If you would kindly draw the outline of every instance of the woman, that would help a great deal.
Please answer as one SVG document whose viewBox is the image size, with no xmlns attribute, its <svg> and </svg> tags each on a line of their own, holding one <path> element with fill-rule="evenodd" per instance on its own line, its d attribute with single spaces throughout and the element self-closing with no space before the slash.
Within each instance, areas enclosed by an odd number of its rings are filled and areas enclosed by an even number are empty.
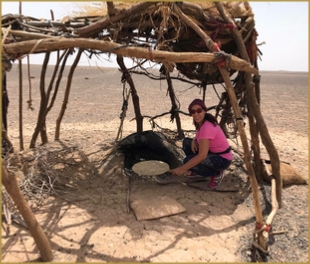
<svg viewBox="0 0 310 264">
<path fill-rule="evenodd" d="M 215 188 L 219 186 L 224 176 L 224 170 L 230 166 L 233 157 L 232 154 L 231 149 L 225 135 L 219 125 L 215 117 L 207 112 L 207 108 L 203 101 L 199 99 L 194 99 L 188 107 L 189 112 L 193 118 L 193 121 L 196 128 L 196 136 L 194 139 L 186 138 L 183 141 L 183 150 L 186 156 L 183 162 L 183 165 L 170 171 L 172 173 L 180 176 L 185 175 L 190 178 L 207 177 L 211 177 L 208 187 Z"/>
</svg>

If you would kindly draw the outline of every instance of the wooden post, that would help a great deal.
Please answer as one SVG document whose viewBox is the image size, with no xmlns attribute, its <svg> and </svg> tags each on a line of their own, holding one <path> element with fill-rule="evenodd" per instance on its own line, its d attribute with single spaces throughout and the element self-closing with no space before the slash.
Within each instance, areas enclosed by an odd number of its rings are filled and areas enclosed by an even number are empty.
<svg viewBox="0 0 310 264">
<path fill-rule="evenodd" d="M 2 140 L 5 140 L 7 142 L 9 149 L 9 153 L 14 153 L 14 150 L 13 145 L 10 140 L 8 136 L 7 132 L 2 122 Z M 2 153 L 2 155 L 4 154 L 6 153 Z"/>
<path fill-rule="evenodd" d="M 255 117 L 253 111 L 251 101 L 250 103 L 248 99 L 247 101 L 247 105 L 249 112 L 248 118 L 249 116 L 250 129 L 252 144 L 252 146 L 254 154 L 254 160 L 255 170 L 256 176 L 258 180 L 263 180 L 263 177 L 262 172 L 263 174 L 261 163 L 260 147 L 259 134 L 259 130 L 257 127 L 257 123 L 255 123 Z M 254 74 L 253 79 L 255 86 L 255 94 L 257 101 L 257 102 L 260 106 L 260 90 L 259 83 L 256 82 L 261 78 L 257 77 L 259 76 Z"/>
<path fill-rule="evenodd" d="M 20 146 L 20 150 L 24 150 L 23 135 L 23 78 L 22 63 L 22 59 L 20 59 L 18 60 L 19 72 L 19 132 Z M 22 12 L 22 4 L 20 1 L 19 6 L 19 13 L 21 16 Z"/>
<path fill-rule="evenodd" d="M 123 104 L 123 109 L 121 110 L 123 110 L 121 114 L 121 121 L 115 141 L 116 143 L 120 138 L 121 140 L 122 135 L 123 123 L 126 116 L 127 108 L 127 104 L 125 107 Z M 126 102 L 128 102 L 131 91 L 130 88 L 128 92 L 126 95 Z"/>
<path fill-rule="evenodd" d="M 50 52 L 46 52 L 44 60 L 41 71 L 40 80 L 40 94 L 41 98 L 40 103 L 40 107 L 38 115 L 38 120 L 33 134 L 30 143 L 30 148 L 34 148 L 35 146 L 36 141 L 39 134 L 42 129 L 42 127 L 45 123 L 45 113 L 44 115 L 47 105 L 47 100 L 45 90 L 45 76 L 48 63 L 50 55 Z"/>
<path fill-rule="evenodd" d="M 260 152 L 259 135 L 258 130 L 256 125 L 254 116 L 251 104 L 248 101 L 247 105 L 248 109 L 248 114 L 249 126 L 251 137 L 252 142 L 251 147 L 253 151 L 254 155 L 254 163 L 255 167 L 254 167 L 257 180 L 261 181 L 263 179 L 262 174 L 261 161 L 260 156 Z"/>
<path fill-rule="evenodd" d="M 207 84 L 204 80 L 201 84 L 203 89 L 203 99 L 201 99 L 205 102 L 207 88 Z"/>
<path fill-rule="evenodd" d="M 252 160 L 246 133 L 245 133 L 243 121 L 234 90 L 231 83 L 229 74 L 226 68 L 220 67 L 220 70 L 222 74 L 230 99 L 235 115 L 237 121 L 236 121 L 238 129 L 242 143 L 244 152 L 244 159 L 245 163 L 248 173 L 252 189 L 254 208 L 256 217 L 256 221 L 263 226 L 263 221 L 262 210 L 259 201 L 259 193 L 258 186 L 254 171 L 252 165 L 251 160 Z M 266 244 L 263 235 L 259 232 L 258 237 L 260 246 L 266 249 Z"/>
<path fill-rule="evenodd" d="M 60 132 L 60 125 L 65 112 L 69 98 L 70 91 L 71 87 L 72 80 L 74 73 L 75 70 L 77 66 L 81 56 L 83 52 L 83 49 L 79 49 L 79 50 L 73 63 L 68 74 L 67 83 L 64 98 L 61 110 L 58 117 L 56 121 L 55 136 L 55 140 L 59 140 Z"/>
<path fill-rule="evenodd" d="M 244 151 L 245 159 L 245 163 L 249 176 L 252 189 L 253 198 L 256 220 L 259 224 L 263 225 L 263 219 L 261 207 L 259 202 L 258 187 L 254 171 L 252 165 L 250 152 L 247 139 L 246 133 L 245 133 L 243 121 L 234 90 L 232 86 L 229 73 L 226 68 L 222 67 L 218 67 L 221 73 L 226 86 L 227 90 L 235 115 L 238 129 L 242 143 Z M 182 12 L 176 4 L 174 4 L 173 9 L 185 23 L 189 26 L 204 40 L 209 50 L 213 52 L 214 44 L 210 37 L 204 32 L 191 20 Z M 261 233 L 258 234 L 260 247 L 261 246 L 266 250 L 266 246 L 264 238 Z"/>
<path fill-rule="evenodd" d="M 283 185 L 280 173 L 280 163 L 278 154 L 276 149 L 273 143 L 263 117 L 261 113 L 259 105 L 256 97 L 254 92 L 253 85 L 249 85 L 252 83 L 251 73 L 250 75 L 247 71 L 245 74 L 245 78 L 247 90 L 247 96 L 251 105 L 252 110 L 257 122 L 257 127 L 259 130 L 262 140 L 262 141 L 266 148 L 270 156 L 273 174 L 276 180 L 276 191 L 277 201 L 280 209 L 282 206 L 282 187 Z M 247 54 L 245 46 L 241 36 L 238 30 L 235 27 L 233 30 L 233 35 L 238 46 L 240 52 L 241 58 L 249 62 L 249 58 Z M 234 24 L 233 20 L 228 17 L 225 13 L 223 5 L 221 2 L 214 2 L 218 10 L 226 23 L 230 23 Z"/>
<path fill-rule="evenodd" d="M 172 111 L 178 111 L 179 109 L 176 102 L 175 95 L 172 83 L 169 72 L 167 70 L 166 75 L 166 77 L 168 85 L 168 90 L 170 98 L 172 105 Z M 183 139 L 185 137 L 181 127 L 181 121 L 178 112 L 175 112 L 175 116 L 177 127 L 178 135 L 180 139 Z"/>
<path fill-rule="evenodd" d="M 23 195 L 18 185 L 15 175 L 10 176 L 8 172 L 4 161 L 2 159 L 2 184 L 5 186 L 6 190 L 13 200 L 18 209 L 22 216 L 30 232 L 33 237 L 38 248 L 40 252 L 41 257 L 44 262 L 48 262 L 53 260 L 53 255 L 51 247 L 49 241 L 46 236 L 41 227 L 38 223 L 35 217 Z"/>
<path fill-rule="evenodd" d="M 140 103 L 138 94 L 133 81 L 124 63 L 123 58 L 122 56 L 117 56 L 117 62 L 121 69 L 123 73 L 127 74 L 128 76 L 127 80 L 125 81 L 129 84 L 132 96 L 132 100 L 135 114 L 136 120 L 136 132 L 142 132 L 143 130 L 143 118 L 141 114 L 140 107 Z"/>
<path fill-rule="evenodd" d="M 20 59 L 18 60 L 19 72 L 19 132 L 20 146 L 20 150 L 24 150 L 23 135 L 23 84 L 22 80 L 23 75 L 22 66 L 22 60 Z"/>
</svg>

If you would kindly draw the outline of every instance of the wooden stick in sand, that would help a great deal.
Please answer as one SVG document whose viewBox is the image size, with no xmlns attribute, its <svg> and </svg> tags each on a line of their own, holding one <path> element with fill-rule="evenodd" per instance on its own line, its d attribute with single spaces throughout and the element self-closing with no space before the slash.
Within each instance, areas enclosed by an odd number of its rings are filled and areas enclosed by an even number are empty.
<svg viewBox="0 0 310 264">
<path fill-rule="evenodd" d="M 230 98 L 233 109 L 236 117 L 236 121 L 240 135 L 243 146 L 245 157 L 245 164 L 247 168 L 251 183 L 253 196 L 256 219 L 257 223 L 263 224 L 263 220 L 261 207 L 259 201 L 258 190 L 258 186 L 254 171 L 251 162 L 251 156 L 247 140 L 247 137 L 244 128 L 243 121 L 234 90 L 232 86 L 229 73 L 227 69 L 223 67 L 219 67 L 221 73 L 225 82 L 228 94 Z M 184 22 L 196 32 L 205 42 L 210 51 L 214 50 L 214 44 L 210 37 L 206 34 L 191 20 L 182 12 L 176 4 L 174 4 L 173 7 L 174 12 L 176 12 L 182 20 Z M 259 244 L 264 248 L 266 248 L 264 237 L 260 234 L 258 234 L 259 238 Z"/>
</svg>

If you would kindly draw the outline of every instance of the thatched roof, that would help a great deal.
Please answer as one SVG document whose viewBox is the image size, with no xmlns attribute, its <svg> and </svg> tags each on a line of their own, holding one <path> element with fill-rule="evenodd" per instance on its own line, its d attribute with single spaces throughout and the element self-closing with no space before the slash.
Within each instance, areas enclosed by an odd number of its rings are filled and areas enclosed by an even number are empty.
<svg viewBox="0 0 310 264">
<path fill-rule="evenodd" d="M 145 59 L 152 60 L 161 64 L 161 72 L 172 71 L 176 68 L 188 78 L 198 80 L 205 83 L 215 83 L 223 81 L 216 64 L 214 66 L 214 53 L 219 50 L 211 50 L 197 32 L 184 21 L 184 16 L 204 33 L 208 35 L 211 41 L 218 44 L 221 51 L 231 56 L 219 60 L 230 60 L 230 73 L 232 74 L 238 70 L 256 72 L 250 64 L 239 60 L 240 54 L 236 43 L 232 36 L 233 24 L 224 22 L 214 2 L 126 2 L 108 2 L 98 6 L 93 6 L 89 4 L 83 4 L 80 12 L 76 12 L 64 18 L 60 21 L 50 20 L 41 20 L 23 15 L 17 15 L 7 14 L 2 16 L 2 30 L 5 43 L 3 53 L 8 59 L 13 59 L 25 54 L 36 53 L 76 47 L 84 48 L 90 57 L 94 54 L 99 55 L 103 53 L 113 53 L 127 57 L 136 58 L 139 64 Z M 226 13 L 234 22 L 248 50 L 252 65 L 256 64 L 257 54 L 256 38 L 257 34 L 254 25 L 254 15 L 248 2 L 229 2 L 223 3 Z M 175 57 L 186 52 L 212 53 L 211 57 L 192 56 L 179 58 Z"/>
<path fill-rule="evenodd" d="M 117 61 L 123 74 L 122 81 L 128 79 L 128 74 L 138 69 L 144 69 L 144 62 L 151 61 L 158 64 L 161 76 L 165 76 L 169 83 L 170 73 L 175 70 L 179 71 L 181 78 L 195 80 L 197 86 L 203 87 L 203 99 L 205 99 L 206 85 L 219 83 L 231 86 L 227 81 L 227 77 L 237 74 L 233 83 L 238 105 L 243 116 L 247 115 L 245 95 L 246 82 L 244 78 L 244 72 L 258 74 L 257 60 L 258 52 L 256 41 L 257 33 L 255 29 L 254 15 L 248 2 L 143 2 L 103 2 L 100 6 L 85 3 L 81 4 L 81 10 L 59 20 L 55 20 L 51 11 L 52 20 L 39 19 L 23 15 L 6 14 L 2 16 L 2 33 L 3 39 L 2 60 L 3 70 L 9 69 L 12 61 L 30 54 L 59 51 L 56 70 L 60 64 L 66 63 L 67 56 L 76 56 L 72 68 L 72 74 L 83 52 L 90 57 L 113 53 L 117 55 Z M 222 95 L 216 108 L 216 115 L 221 117 L 220 124 L 227 135 L 225 124 L 232 122 L 232 105 L 230 101 L 231 95 Z M 179 107 L 176 102 L 172 86 L 169 84 L 172 102 L 171 117 L 179 119 L 178 115 Z M 133 99 L 137 121 L 137 132 L 142 130 L 142 117 L 140 113 L 138 102 Z M 136 65 L 128 70 L 123 62 L 123 57 L 133 58 Z M 224 67 L 227 72 L 226 82 L 220 69 Z M 43 72 L 48 62 L 48 58 L 42 66 Z M 132 80 L 131 91 L 136 93 Z M 182 135 L 181 127 L 178 123 L 179 134 Z M 75 48 L 80 48 L 77 53 L 72 52 Z M 36 131 L 42 129 L 38 123 Z M 240 46 L 240 39 L 242 43 L 242 50 Z"/>
<path fill-rule="evenodd" d="M 254 14 L 248 2 L 103 2 L 100 4 L 80 3 L 81 10 L 56 21 L 51 11 L 52 19 L 40 19 L 23 15 L 6 14 L 2 16 L 2 35 L 3 39 L 2 60 L 3 72 L 9 69 L 14 60 L 30 54 L 41 53 L 46 54 L 42 68 L 42 72 L 46 71 L 50 52 L 58 52 L 55 73 L 66 64 L 68 56 L 75 56 L 68 79 L 66 94 L 69 94 L 71 81 L 75 68 L 78 64 L 82 53 L 86 53 L 89 58 L 113 53 L 117 55 L 117 62 L 123 74 L 120 79 L 129 83 L 133 95 L 132 100 L 134 105 L 137 125 L 137 131 L 143 131 L 142 116 L 140 109 L 138 97 L 131 73 L 141 73 L 151 76 L 144 66 L 146 62 L 151 61 L 159 66 L 159 79 L 166 78 L 172 106 L 171 111 L 171 122 L 176 118 L 179 136 L 184 136 L 179 116 L 180 108 L 173 89 L 170 73 L 176 69 L 179 73 L 177 78 L 203 89 L 203 101 L 206 95 L 206 86 L 225 83 L 227 90 L 219 96 L 218 106 L 209 108 L 215 110 L 215 116 L 220 118 L 220 125 L 228 137 L 227 127 L 233 124 L 233 137 L 237 131 L 235 117 L 238 121 L 248 114 L 245 94 L 249 81 L 245 74 L 258 74 L 257 58 L 259 51 L 256 44 L 257 33 L 255 29 Z M 55 100 L 58 88 L 55 88 L 55 94 L 50 100 L 49 96 L 52 92 L 54 79 L 52 78 L 49 91 L 44 91 L 44 87 L 40 87 L 44 101 Z M 133 58 L 135 66 L 127 70 L 123 60 L 124 57 Z M 56 139 L 59 138 L 60 123 L 65 111 L 66 106 L 64 103 L 56 130 Z M 42 123 L 38 122 L 31 144 L 33 148 L 38 134 L 42 127 Z M 38 119 L 43 121 L 49 110 L 41 108 Z M 236 72 L 236 78 L 232 80 L 228 79 Z M 78 48 L 78 52 L 72 51 Z"/>
</svg>

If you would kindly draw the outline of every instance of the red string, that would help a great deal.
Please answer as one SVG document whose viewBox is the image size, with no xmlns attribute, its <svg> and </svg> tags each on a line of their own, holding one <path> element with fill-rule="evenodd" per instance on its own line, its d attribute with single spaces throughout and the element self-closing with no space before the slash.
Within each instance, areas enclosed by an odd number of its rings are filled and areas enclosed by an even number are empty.
<svg viewBox="0 0 310 264">
<path fill-rule="evenodd" d="M 259 230 L 263 228 L 264 226 L 264 229 L 263 230 L 269 233 L 271 229 L 271 224 L 267 224 L 263 225 L 257 222 L 256 221 L 255 227 L 258 231 Z"/>
<path fill-rule="evenodd" d="M 211 27 L 215 27 L 216 28 L 214 32 L 211 36 L 212 40 L 216 40 L 215 39 L 217 36 L 219 32 L 220 31 L 221 31 L 226 28 L 230 30 L 231 31 L 235 28 L 237 28 L 236 25 L 232 24 L 233 23 L 226 24 L 218 22 L 215 20 L 210 21 L 212 22 L 206 23 L 206 24 Z"/>
<path fill-rule="evenodd" d="M 266 224 L 265 231 L 269 233 L 271 229 L 271 224 Z"/>
<path fill-rule="evenodd" d="M 233 24 L 225 24 L 225 26 L 224 27 L 229 29 L 231 31 L 235 28 L 237 27 Z"/>
<path fill-rule="evenodd" d="M 214 52 L 220 52 L 220 50 L 221 44 L 219 43 L 214 42 L 213 51 Z"/>
<path fill-rule="evenodd" d="M 257 222 L 255 224 L 255 228 L 259 230 L 260 229 L 264 226 L 263 225 Z"/>
</svg>

